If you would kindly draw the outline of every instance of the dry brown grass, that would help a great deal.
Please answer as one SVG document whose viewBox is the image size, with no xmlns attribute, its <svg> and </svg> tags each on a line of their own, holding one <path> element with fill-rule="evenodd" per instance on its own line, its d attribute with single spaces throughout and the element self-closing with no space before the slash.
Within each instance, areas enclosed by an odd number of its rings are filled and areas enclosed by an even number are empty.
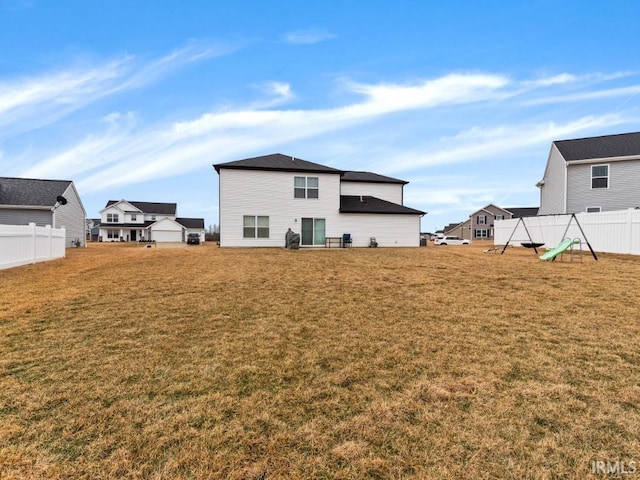
<svg viewBox="0 0 640 480">
<path fill-rule="evenodd" d="M 86 249 L 70 249 L 66 259 L 0 272 L 0 478 L 220 478 L 243 479 L 288 478 L 603 478 L 591 473 L 591 460 L 640 462 L 640 341 L 637 292 L 640 287 L 640 258 L 604 254 L 598 263 L 586 256 L 583 263 L 542 263 L 529 250 L 511 249 L 504 255 L 482 254 L 483 246 L 339 250 L 219 249 L 212 245 L 180 249 L 150 249 L 95 243 Z"/>
</svg>

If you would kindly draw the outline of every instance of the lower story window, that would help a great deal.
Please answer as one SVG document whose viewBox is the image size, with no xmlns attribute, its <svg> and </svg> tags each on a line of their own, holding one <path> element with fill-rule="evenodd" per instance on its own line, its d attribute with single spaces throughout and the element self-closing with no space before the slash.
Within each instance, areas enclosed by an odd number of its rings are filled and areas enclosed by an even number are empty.
<svg viewBox="0 0 640 480">
<path fill-rule="evenodd" d="M 475 238 L 480 239 L 484 238 L 488 238 L 488 230 L 486 229 L 476 229 L 474 234 Z"/>
<path fill-rule="evenodd" d="M 108 230 L 107 233 L 107 238 L 112 239 L 119 239 L 119 230 Z"/>
<path fill-rule="evenodd" d="M 243 216 L 243 238 L 269 238 L 269 216 Z"/>
</svg>

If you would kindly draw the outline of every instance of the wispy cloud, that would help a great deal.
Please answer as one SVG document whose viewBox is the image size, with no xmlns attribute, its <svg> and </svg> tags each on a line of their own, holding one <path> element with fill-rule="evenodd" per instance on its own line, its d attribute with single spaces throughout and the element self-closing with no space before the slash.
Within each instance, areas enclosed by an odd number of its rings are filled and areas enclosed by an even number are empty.
<svg viewBox="0 0 640 480">
<path fill-rule="evenodd" d="M 375 165 L 378 170 L 388 173 L 397 173 L 427 167 L 452 164 L 466 163 L 494 157 L 538 144 L 548 145 L 555 140 L 572 137 L 584 133 L 626 123 L 630 119 L 618 114 L 606 114 L 599 116 L 588 116 L 562 123 L 546 122 L 537 124 L 521 123 L 490 128 L 473 127 L 449 138 L 442 138 L 435 144 L 422 144 L 409 151 L 402 150 L 394 156 L 385 159 L 384 164 Z"/>
<path fill-rule="evenodd" d="M 91 192 L 183 174 L 214 163 L 274 150 L 300 140 L 320 139 L 326 133 L 349 131 L 361 125 L 378 121 L 386 116 L 412 112 L 442 112 L 455 106 L 463 106 L 490 113 L 489 119 L 493 118 L 495 108 L 501 108 L 508 117 L 521 108 L 521 83 L 503 75 L 470 73 L 447 75 L 425 81 L 402 84 L 385 83 L 371 84 L 342 80 L 338 83 L 353 100 L 349 103 L 332 108 L 302 109 L 276 109 L 276 105 L 294 98 L 292 86 L 285 82 L 272 82 L 256 85 L 265 95 L 264 101 L 251 103 L 247 107 L 206 112 L 194 118 L 176 122 L 162 121 L 149 125 L 142 124 L 136 115 L 115 113 L 106 116 L 104 131 L 86 133 L 78 143 L 44 157 L 42 161 L 25 170 L 24 175 L 33 176 L 61 175 L 76 180 L 83 192 Z M 600 130 L 630 121 L 624 114 L 603 113 L 599 115 L 584 115 L 559 121 L 528 121 L 521 116 L 510 122 L 489 122 L 487 127 L 469 126 L 471 121 L 462 121 L 456 133 L 434 140 L 422 141 L 418 138 L 405 145 L 395 145 L 391 153 L 376 156 L 365 168 L 390 174 L 443 165 L 472 162 L 547 144 L 551 141 Z M 539 88 L 546 93 L 553 84 L 564 85 L 562 78 Z M 368 138 L 369 145 L 377 145 L 379 138 Z M 531 84 L 527 92 L 530 100 L 535 89 Z M 593 90 L 592 96 L 606 91 Z"/>
<path fill-rule="evenodd" d="M 294 44 L 313 44 L 334 39 L 338 36 L 323 29 L 312 28 L 310 29 L 293 31 L 283 35 L 286 42 Z"/>
<path fill-rule="evenodd" d="M 229 48 L 219 48 L 190 46 L 176 51 L 164 57 L 147 62 L 138 60 L 131 56 L 125 56 L 96 65 L 86 66 L 76 66 L 31 77 L 11 78 L 0 78 L 0 138 L 5 138 L 49 125 L 98 100 L 123 91 L 144 87 L 172 71 L 192 62 L 228 52 Z"/>
</svg>

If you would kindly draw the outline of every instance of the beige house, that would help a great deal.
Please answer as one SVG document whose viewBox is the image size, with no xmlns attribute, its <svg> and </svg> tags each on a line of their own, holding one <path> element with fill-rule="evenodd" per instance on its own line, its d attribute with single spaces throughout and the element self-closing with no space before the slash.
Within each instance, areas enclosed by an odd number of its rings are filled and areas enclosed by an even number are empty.
<svg viewBox="0 0 640 480">
<path fill-rule="evenodd" d="M 538 207 L 523 207 L 505 208 L 499 207 L 493 204 L 489 204 L 484 207 L 472 213 L 467 220 L 456 224 L 455 223 L 447 225 L 443 230 L 445 235 L 457 236 L 463 239 L 474 240 L 493 240 L 494 236 L 494 225 L 496 220 L 535 216 L 538 214 Z"/>
</svg>

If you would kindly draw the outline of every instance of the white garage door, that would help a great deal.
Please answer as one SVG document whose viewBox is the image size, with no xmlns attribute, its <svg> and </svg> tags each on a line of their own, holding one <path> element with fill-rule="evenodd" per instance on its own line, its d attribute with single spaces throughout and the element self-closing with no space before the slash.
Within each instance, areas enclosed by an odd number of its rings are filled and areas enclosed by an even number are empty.
<svg viewBox="0 0 640 480">
<path fill-rule="evenodd" d="M 182 242 L 182 231 L 153 230 L 152 235 L 152 239 L 158 242 Z"/>
</svg>

